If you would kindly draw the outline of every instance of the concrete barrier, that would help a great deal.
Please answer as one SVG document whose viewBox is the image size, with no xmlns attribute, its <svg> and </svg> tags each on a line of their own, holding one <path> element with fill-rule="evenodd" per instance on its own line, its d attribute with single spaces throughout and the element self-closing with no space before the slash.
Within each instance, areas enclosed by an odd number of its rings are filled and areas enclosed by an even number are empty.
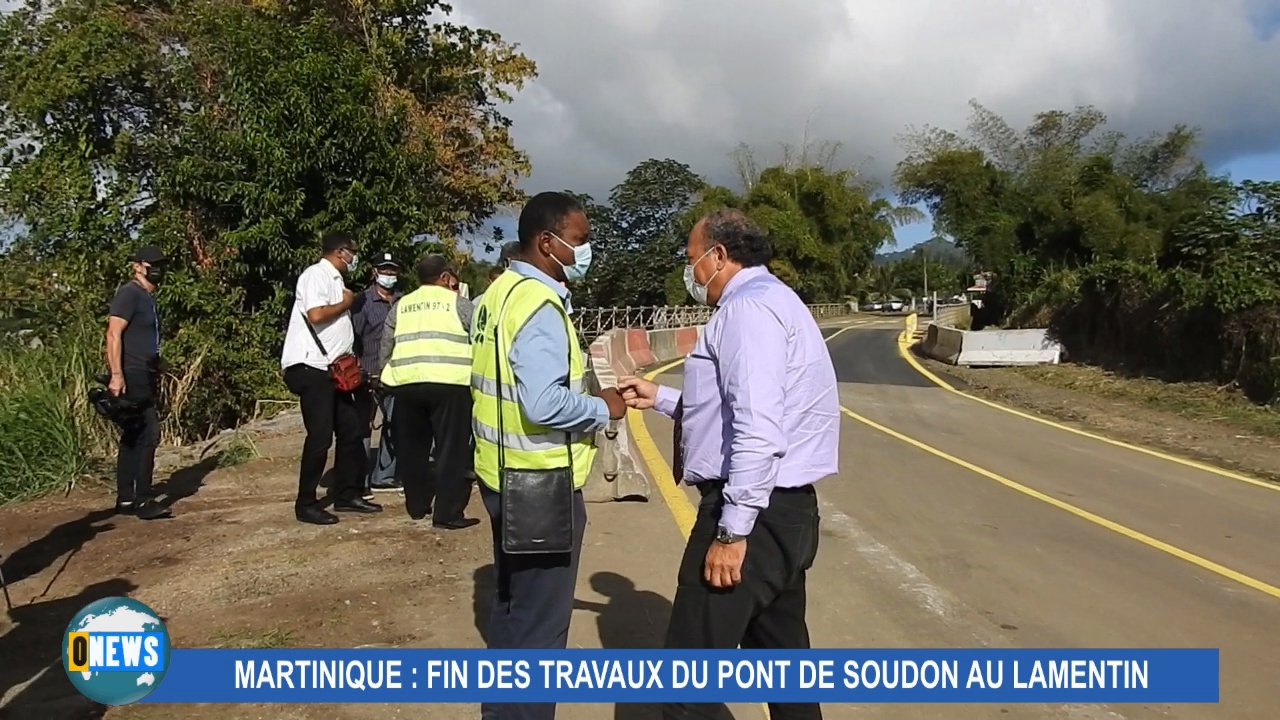
<svg viewBox="0 0 1280 720">
<path fill-rule="evenodd" d="M 620 378 L 657 363 L 679 359 L 687 355 L 693 348 L 701 334 L 702 326 L 653 330 L 616 328 L 597 338 L 588 348 L 592 370 L 588 390 L 615 386 Z M 627 500 L 647 500 L 651 492 L 649 480 L 631 439 L 625 420 L 611 421 L 597 436 L 598 457 L 583 491 L 585 501 L 594 503 Z"/>
<path fill-rule="evenodd" d="M 925 355 L 949 364 L 975 367 L 1045 364 L 1057 364 L 1060 360 L 1062 349 L 1060 344 L 1049 339 L 1045 329 L 998 330 L 966 331 L 931 323 L 927 328 L 920 347 Z"/>
<path fill-rule="evenodd" d="M 595 338 L 588 348 L 590 367 L 586 388 L 590 391 L 615 386 L 620 378 L 656 364 L 681 359 L 691 352 L 702 335 L 704 325 L 689 326 L 650 330 L 630 328 L 614 328 Z M 651 491 L 649 480 L 624 420 L 613 421 L 597 434 L 596 442 L 599 452 L 583 492 L 586 502 L 606 502 L 631 499 L 647 500 Z M 840 305 L 810 305 L 809 309 L 815 320 L 823 320 L 848 314 L 847 308 Z"/>
<path fill-rule="evenodd" d="M 1021 329 L 1017 330 L 988 330 L 964 332 L 961 350 L 956 364 L 970 366 L 1001 366 L 1047 364 L 1059 364 L 1062 348 L 1060 344 L 1050 339 L 1045 329 Z"/>
<path fill-rule="evenodd" d="M 931 322 L 927 327 L 921 349 L 928 356 L 938 360 L 952 364 L 956 364 L 961 354 L 965 332 L 952 327 L 946 327 Z"/>
</svg>

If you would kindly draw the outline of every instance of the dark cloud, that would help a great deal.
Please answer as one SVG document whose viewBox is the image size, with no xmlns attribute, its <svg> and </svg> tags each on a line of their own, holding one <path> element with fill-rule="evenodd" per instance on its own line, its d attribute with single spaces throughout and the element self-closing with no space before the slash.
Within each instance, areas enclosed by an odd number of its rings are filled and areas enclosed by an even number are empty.
<svg viewBox="0 0 1280 720">
<path fill-rule="evenodd" d="M 759 0 L 537 0 L 466 0 L 456 5 L 460 19 L 500 31 L 539 64 L 540 76 L 509 109 L 519 144 L 530 152 L 535 167 L 529 188 L 571 188 L 603 197 L 631 166 L 649 157 L 675 157 L 720 182 L 734 181 L 728 154 L 739 140 L 754 144 L 766 161 L 777 159 L 777 142 L 799 143 L 807 128 L 810 137 L 842 142 L 844 160 L 883 180 L 902 153 L 894 138 L 910 125 L 964 126 L 972 97 L 1020 125 L 1038 110 L 1092 103 L 1107 112 L 1117 130 L 1140 134 L 1186 123 L 1203 128 L 1206 158 L 1217 164 L 1241 155 L 1280 149 L 1280 38 L 1275 36 L 1276 3 L 1256 0 L 888 0 L 809 0 L 793 3 Z"/>
</svg>

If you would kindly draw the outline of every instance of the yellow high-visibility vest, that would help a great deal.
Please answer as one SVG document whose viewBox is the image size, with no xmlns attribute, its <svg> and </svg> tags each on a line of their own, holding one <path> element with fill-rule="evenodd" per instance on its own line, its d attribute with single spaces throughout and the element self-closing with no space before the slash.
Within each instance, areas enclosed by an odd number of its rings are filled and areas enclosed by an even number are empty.
<svg viewBox="0 0 1280 720">
<path fill-rule="evenodd" d="M 439 286 L 425 285 L 399 299 L 396 309 L 393 352 L 380 376 L 381 383 L 392 388 L 417 383 L 433 383 L 465 386 L 470 383 L 471 349 L 469 336 L 459 317 L 457 306 L 458 294 Z"/>
<path fill-rule="evenodd" d="M 497 277 L 487 290 L 475 315 L 472 338 L 473 355 L 471 381 L 473 402 L 474 468 L 477 477 L 490 489 L 500 491 L 498 448 L 501 441 L 506 469 L 544 470 L 572 467 L 574 488 L 581 488 L 585 483 L 596 453 L 594 433 L 568 433 L 536 424 L 525 417 L 518 403 L 516 381 L 509 358 L 511 346 L 517 333 L 542 306 L 548 304 L 557 309 L 563 318 L 569 342 L 560 358 L 548 358 L 548 362 L 560 362 L 562 357 L 569 361 L 569 389 L 577 394 L 583 391 L 584 362 L 576 331 L 559 296 L 543 282 L 509 271 Z M 499 432 L 499 412 L 502 426 Z"/>
</svg>

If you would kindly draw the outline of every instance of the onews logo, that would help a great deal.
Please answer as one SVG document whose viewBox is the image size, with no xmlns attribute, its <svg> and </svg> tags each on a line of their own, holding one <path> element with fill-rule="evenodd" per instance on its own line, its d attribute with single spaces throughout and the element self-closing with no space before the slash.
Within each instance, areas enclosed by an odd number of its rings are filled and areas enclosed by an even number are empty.
<svg viewBox="0 0 1280 720">
<path fill-rule="evenodd" d="M 63 641 L 62 654 L 69 679 L 79 692 L 92 701 L 106 705 L 126 705 L 143 699 L 157 687 L 168 668 L 171 648 L 167 630 L 158 615 L 143 603 L 126 597 L 112 597 L 96 601 L 83 608 L 69 623 Z"/>
</svg>

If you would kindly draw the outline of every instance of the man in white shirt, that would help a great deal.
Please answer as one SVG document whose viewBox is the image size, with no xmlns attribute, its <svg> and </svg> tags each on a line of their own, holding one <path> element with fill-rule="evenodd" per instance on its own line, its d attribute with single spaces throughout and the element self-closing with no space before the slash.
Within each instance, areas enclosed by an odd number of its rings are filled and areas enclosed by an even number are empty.
<svg viewBox="0 0 1280 720">
<path fill-rule="evenodd" d="M 345 284 L 342 276 L 357 267 L 356 240 L 348 233 L 330 232 L 322 240 L 324 254 L 321 260 L 304 271 L 298 280 L 281 359 L 286 386 L 299 398 L 306 432 L 300 463 L 298 492 L 295 504 L 295 516 L 300 522 L 322 525 L 338 523 L 337 516 L 326 511 L 317 497 L 317 490 L 326 465 L 329 448 L 336 441 L 334 477 L 329 493 L 336 512 L 376 513 L 382 510 L 381 506 L 363 499 L 361 490 L 364 465 L 361 419 L 354 393 L 338 391 L 329 372 L 330 363 L 354 350 L 354 331 L 349 311 L 356 296 Z"/>
</svg>

